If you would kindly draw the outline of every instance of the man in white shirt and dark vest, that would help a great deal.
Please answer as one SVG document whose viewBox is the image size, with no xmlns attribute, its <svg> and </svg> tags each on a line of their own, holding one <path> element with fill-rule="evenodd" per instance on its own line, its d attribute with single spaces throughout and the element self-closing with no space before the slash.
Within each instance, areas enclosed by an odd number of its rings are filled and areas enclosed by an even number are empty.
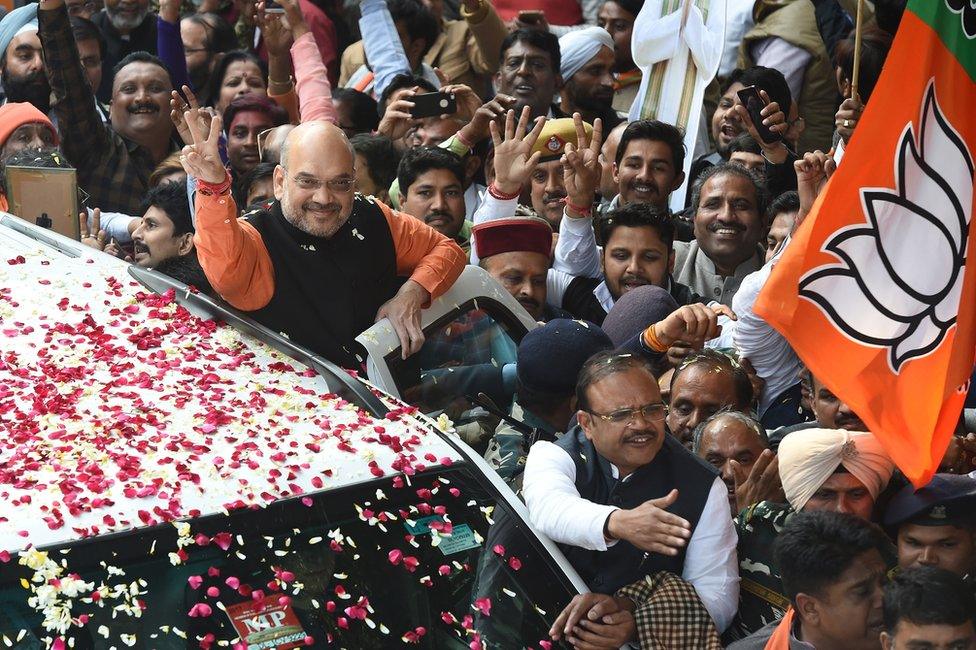
<svg viewBox="0 0 976 650">
<path fill-rule="evenodd" d="M 524 474 L 523 493 L 533 525 L 560 544 L 567 557 L 592 591 L 611 594 L 626 585 L 659 571 L 673 572 L 692 584 L 720 632 L 730 624 L 738 603 L 737 539 L 729 511 L 726 487 L 714 470 L 687 450 L 664 429 L 665 409 L 656 380 L 641 356 L 602 352 L 589 359 L 578 376 L 577 391 L 579 425 L 554 443 L 539 441 L 530 450 Z M 663 345 L 679 337 L 701 338 L 715 335 L 717 317 L 712 310 L 687 305 L 656 325 L 654 335 Z"/>
</svg>

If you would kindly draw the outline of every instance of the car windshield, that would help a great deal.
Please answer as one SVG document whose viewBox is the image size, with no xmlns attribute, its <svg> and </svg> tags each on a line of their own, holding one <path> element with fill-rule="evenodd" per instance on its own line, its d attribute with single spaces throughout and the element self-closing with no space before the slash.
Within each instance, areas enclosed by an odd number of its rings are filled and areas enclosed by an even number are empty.
<svg viewBox="0 0 976 650">
<path fill-rule="evenodd" d="M 550 624 L 576 591 L 548 552 L 483 477 L 465 462 L 406 477 L 402 474 L 277 502 L 262 509 L 239 509 L 219 515 L 79 541 L 62 548 L 23 552 L 0 564 L 0 636 L 9 648 L 49 648 L 61 624 L 67 646 L 77 648 L 294 648 L 304 646 L 376 649 L 415 643 L 422 648 L 486 648 L 545 647 Z"/>
<path fill-rule="evenodd" d="M 468 396 L 484 393 L 500 405 L 510 401 L 514 387 L 505 381 L 504 367 L 515 363 L 518 344 L 526 329 L 496 302 L 484 297 L 480 302 L 472 300 L 458 307 L 455 311 L 426 329 L 426 340 L 422 350 L 405 360 L 401 359 L 399 348 L 389 353 L 385 360 L 405 401 L 428 414 L 444 412 L 453 420 L 463 419 L 463 413 L 472 407 Z"/>
</svg>

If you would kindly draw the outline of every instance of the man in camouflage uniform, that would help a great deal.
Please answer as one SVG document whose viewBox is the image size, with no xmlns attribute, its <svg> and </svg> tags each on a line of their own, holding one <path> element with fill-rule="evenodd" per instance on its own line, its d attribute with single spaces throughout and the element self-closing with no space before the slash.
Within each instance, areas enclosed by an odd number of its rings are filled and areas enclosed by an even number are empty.
<svg viewBox="0 0 976 650">
<path fill-rule="evenodd" d="M 830 429 L 810 429 L 789 434 L 780 444 L 778 469 L 788 503 L 761 502 L 744 510 L 736 519 L 740 581 L 740 608 L 725 636 L 725 642 L 744 638 L 783 616 L 790 603 L 783 591 L 779 570 L 773 558 L 773 542 L 796 512 L 826 510 L 849 513 L 870 521 L 877 496 L 887 485 L 894 467 L 873 435 Z"/>
<path fill-rule="evenodd" d="M 524 467 L 531 439 L 526 431 L 536 429 L 535 439 L 553 440 L 564 432 L 576 411 L 576 379 L 585 361 L 594 354 L 613 347 L 609 337 L 597 326 L 583 321 L 564 319 L 555 319 L 528 333 L 518 347 L 517 360 L 516 398 L 510 412 L 511 417 L 525 424 L 524 431 L 503 420 L 489 443 L 485 457 L 488 462 L 516 492 L 520 491 Z"/>
</svg>

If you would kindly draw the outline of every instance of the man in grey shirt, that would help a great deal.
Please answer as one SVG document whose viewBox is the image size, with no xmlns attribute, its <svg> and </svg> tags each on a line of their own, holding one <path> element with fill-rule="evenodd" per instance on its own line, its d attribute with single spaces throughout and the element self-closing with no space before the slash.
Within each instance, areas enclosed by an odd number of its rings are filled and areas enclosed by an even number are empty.
<svg viewBox="0 0 976 650">
<path fill-rule="evenodd" d="M 692 191 L 692 209 L 694 213 L 694 242 L 674 242 L 675 256 L 674 279 L 707 299 L 731 306 L 733 297 L 743 278 L 763 266 L 764 252 L 761 243 L 764 234 L 763 221 L 767 200 L 765 188 L 750 171 L 736 164 L 723 163 L 707 169 L 696 181 Z"/>
</svg>

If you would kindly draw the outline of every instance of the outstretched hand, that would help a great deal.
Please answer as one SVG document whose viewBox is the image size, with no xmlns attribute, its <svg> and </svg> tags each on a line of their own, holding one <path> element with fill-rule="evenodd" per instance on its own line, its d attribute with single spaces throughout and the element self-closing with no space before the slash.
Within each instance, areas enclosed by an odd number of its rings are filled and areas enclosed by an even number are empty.
<svg viewBox="0 0 976 650">
<path fill-rule="evenodd" d="M 680 342 L 692 349 L 701 349 L 706 341 L 718 337 L 723 329 L 717 323 L 719 315 L 724 315 L 733 320 L 738 319 L 728 306 L 719 304 L 708 306 L 699 303 L 683 306 L 673 312 L 664 319 L 650 326 L 653 330 L 654 337 L 663 346 L 670 347 Z"/>
<path fill-rule="evenodd" d="M 182 141 L 186 144 L 192 144 L 192 137 L 186 123 L 185 114 L 192 109 L 197 109 L 205 124 L 205 128 L 209 129 L 211 119 L 217 113 L 209 108 L 201 108 L 199 101 L 193 92 L 187 85 L 182 85 L 182 92 L 175 90 L 171 91 L 170 108 L 170 117 Z"/>
<path fill-rule="evenodd" d="M 594 120 L 592 136 L 588 140 L 580 113 L 575 113 L 573 117 L 577 138 L 577 144 L 567 143 L 562 158 L 564 183 L 567 194 L 567 206 L 588 207 L 592 205 L 596 189 L 602 176 L 602 167 L 599 160 L 602 146 L 602 120 L 598 118 Z M 572 207 L 568 207 L 569 212 L 575 212 Z M 585 216 L 581 214 L 572 216 Z"/>
<path fill-rule="evenodd" d="M 84 245 L 103 251 L 108 243 L 107 233 L 101 229 L 100 224 L 101 213 L 99 208 L 93 209 L 92 223 L 92 227 L 89 229 L 87 211 L 84 210 L 79 213 L 79 222 L 80 242 Z"/>
<path fill-rule="evenodd" d="M 542 118 L 538 118 L 531 131 L 527 131 L 531 113 L 530 107 L 524 107 L 516 125 L 514 110 L 509 110 L 506 115 L 503 134 L 496 122 L 491 122 L 489 126 L 494 146 L 494 162 L 495 176 L 494 185 L 499 192 L 509 195 L 517 193 L 530 176 L 541 156 L 540 152 L 531 153 L 546 121 Z"/>
<path fill-rule="evenodd" d="M 220 158 L 218 146 L 221 127 L 221 119 L 218 115 L 213 117 L 207 131 L 200 109 L 191 109 L 183 115 L 190 134 L 191 144 L 184 146 L 181 152 L 180 161 L 187 174 L 208 183 L 217 184 L 224 182 L 227 176 L 227 172 Z"/>
</svg>

